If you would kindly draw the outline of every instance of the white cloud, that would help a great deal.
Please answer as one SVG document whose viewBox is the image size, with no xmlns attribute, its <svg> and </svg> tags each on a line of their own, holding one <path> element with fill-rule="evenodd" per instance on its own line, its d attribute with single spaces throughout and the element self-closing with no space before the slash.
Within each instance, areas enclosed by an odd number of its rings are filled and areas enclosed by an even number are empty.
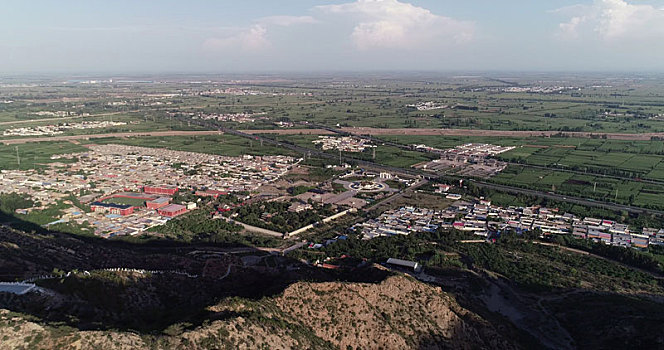
<svg viewBox="0 0 664 350">
<path fill-rule="evenodd" d="M 238 50 L 246 52 L 256 52 L 264 50 L 270 47 L 271 45 L 266 36 L 267 30 L 265 26 L 261 24 L 255 24 L 248 28 L 243 29 L 229 36 L 221 38 L 208 38 L 203 44 L 204 49 L 214 52 L 234 51 Z"/>
<path fill-rule="evenodd" d="M 642 41 L 656 39 L 664 39 L 664 11 L 650 5 L 629 3 L 623 0 L 596 0 L 592 5 L 577 5 L 559 9 L 554 12 L 570 18 L 559 25 L 559 36 L 566 38 L 599 38 L 605 41 Z"/>
<path fill-rule="evenodd" d="M 226 30 L 227 34 L 224 36 L 217 36 L 206 39 L 203 44 L 203 47 L 206 51 L 227 53 L 229 51 L 239 51 L 252 53 L 262 51 L 271 47 L 272 45 L 267 36 L 269 28 L 280 27 L 288 27 L 296 25 L 317 23 L 317 20 L 310 16 L 272 16 L 256 19 L 255 24 L 242 28 L 234 28 L 230 30 Z"/>
<path fill-rule="evenodd" d="M 257 22 L 262 24 L 271 25 L 282 26 L 286 27 L 295 25 L 306 24 L 314 24 L 319 22 L 316 19 L 310 16 L 270 16 L 259 19 Z"/>
<path fill-rule="evenodd" d="M 434 14 L 427 9 L 395 0 L 358 0 L 354 2 L 334 5 L 323 5 L 315 8 L 329 14 L 349 16 L 353 20 L 354 26 L 351 35 L 352 42 L 360 49 L 365 50 L 379 48 L 394 49 L 423 47 L 429 45 L 439 46 L 451 43 L 463 43 L 472 39 L 474 32 L 474 23 L 455 19 Z"/>
</svg>

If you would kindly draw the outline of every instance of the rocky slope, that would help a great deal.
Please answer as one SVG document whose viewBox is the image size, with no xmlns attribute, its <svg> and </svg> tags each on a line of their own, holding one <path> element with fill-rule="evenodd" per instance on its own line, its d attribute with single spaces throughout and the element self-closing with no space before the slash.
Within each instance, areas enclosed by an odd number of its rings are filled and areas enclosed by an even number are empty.
<svg viewBox="0 0 664 350">
<path fill-rule="evenodd" d="M 268 349 L 336 349 L 397 349 L 416 348 L 429 349 L 444 348 L 467 349 L 508 349 L 517 347 L 499 333 L 492 325 L 473 313 L 459 306 L 454 299 L 437 288 L 416 281 L 408 277 L 399 275 L 389 277 L 379 283 L 324 282 L 320 283 L 298 282 L 287 287 L 281 294 L 256 300 L 240 298 L 227 298 L 208 308 L 218 317 L 192 329 L 187 323 L 173 325 L 158 335 L 148 335 L 125 331 L 80 331 L 64 326 L 44 325 L 30 317 L 3 310 L 0 314 L 0 349 L 32 348 L 37 349 L 71 348 L 84 349 L 216 349 L 221 348 Z"/>
</svg>

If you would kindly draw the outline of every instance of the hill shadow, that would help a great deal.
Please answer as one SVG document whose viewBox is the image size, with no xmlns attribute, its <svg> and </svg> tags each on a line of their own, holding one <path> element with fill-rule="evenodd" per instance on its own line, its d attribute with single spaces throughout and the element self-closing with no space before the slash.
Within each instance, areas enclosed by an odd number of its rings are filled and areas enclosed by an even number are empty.
<svg viewBox="0 0 664 350">
<path fill-rule="evenodd" d="M 188 328 L 194 328 L 209 321 L 233 318 L 243 315 L 228 310 L 212 311 L 211 307 L 223 301 L 238 298 L 259 301 L 263 298 L 280 294 L 290 285 L 299 281 L 326 282 L 330 281 L 379 283 L 392 273 L 385 270 L 369 267 L 353 270 L 330 270 L 312 267 L 294 259 L 268 253 L 249 246 L 236 244 L 231 247 L 210 245 L 160 244 L 145 245 L 122 242 L 107 242 L 97 239 L 47 231 L 26 222 L 24 228 L 33 229 L 27 232 L 0 227 L 0 275 L 2 280 L 14 280 L 51 273 L 55 269 L 80 272 L 66 277 L 37 281 L 48 293 L 31 293 L 20 296 L 0 292 L 0 308 L 29 315 L 44 323 L 69 326 L 81 330 L 108 330 L 135 331 L 144 334 L 159 334 L 173 324 L 186 324 Z M 115 272 L 102 270 L 115 267 L 150 270 L 159 270 L 161 273 Z M 253 256 L 255 260 L 269 259 L 269 263 L 245 265 L 242 256 Z"/>
</svg>

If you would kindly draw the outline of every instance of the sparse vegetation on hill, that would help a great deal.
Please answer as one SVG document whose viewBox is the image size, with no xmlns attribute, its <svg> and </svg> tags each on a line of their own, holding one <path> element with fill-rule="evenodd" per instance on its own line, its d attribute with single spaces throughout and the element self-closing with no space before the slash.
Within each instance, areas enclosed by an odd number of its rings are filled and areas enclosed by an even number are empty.
<svg viewBox="0 0 664 350">
<path fill-rule="evenodd" d="M 77 344 L 83 349 L 104 348 L 167 349 L 184 347 L 190 349 L 282 348 L 305 349 L 362 349 L 380 347 L 391 349 L 439 347 L 450 348 L 514 349 L 518 348 L 487 321 L 460 306 L 438 288 L 428 286 L 403 276 L 393 276 L 377 284 L 331 282 L 323 283 L 299 282 L 288 287 L 278 296 L 253 300 L 241 298 L 227 298 L 210 307 L 208 312 L 215 316 L 204 324 L 194 327 L 186 322 L 174 324 L 157 335 L 142 335 L 122 330 L 80 331 L 61 325 L 40 325 L 37 319 L 4 310 L 0 312 L 0 336 L 3 340 L 0 349 L 27 347 L 38 349 L 66 348 Z M 117 281 L 124 290 L 119 293 L 134 293 L 141 289 L 132 286 L 141 282 L 133 277 Z M 138 299 L 134 303 L 143 303 L 151 299 Z M 101 291 L 86 289 L 90 295 Z M 160 318 L 158 314 L 144 316 Z"/>
</svg>

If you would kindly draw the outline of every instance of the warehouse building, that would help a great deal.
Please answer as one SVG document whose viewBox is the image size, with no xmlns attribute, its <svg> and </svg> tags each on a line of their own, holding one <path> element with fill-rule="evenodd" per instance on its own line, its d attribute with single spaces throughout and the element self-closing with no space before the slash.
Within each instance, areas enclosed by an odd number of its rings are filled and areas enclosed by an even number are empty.
<svg viewBox="0 0 664 350">
<path fill-rule="evenodd" d="M 422 266 L 418 263 L 416 262 L 399 259 L 393 258 L 389 258 L 386 263 L 389 265 L 393 265 L 402 268 L 412 269 L 415 272 L 419 272 L 422 270 Z"/>
</svg>

